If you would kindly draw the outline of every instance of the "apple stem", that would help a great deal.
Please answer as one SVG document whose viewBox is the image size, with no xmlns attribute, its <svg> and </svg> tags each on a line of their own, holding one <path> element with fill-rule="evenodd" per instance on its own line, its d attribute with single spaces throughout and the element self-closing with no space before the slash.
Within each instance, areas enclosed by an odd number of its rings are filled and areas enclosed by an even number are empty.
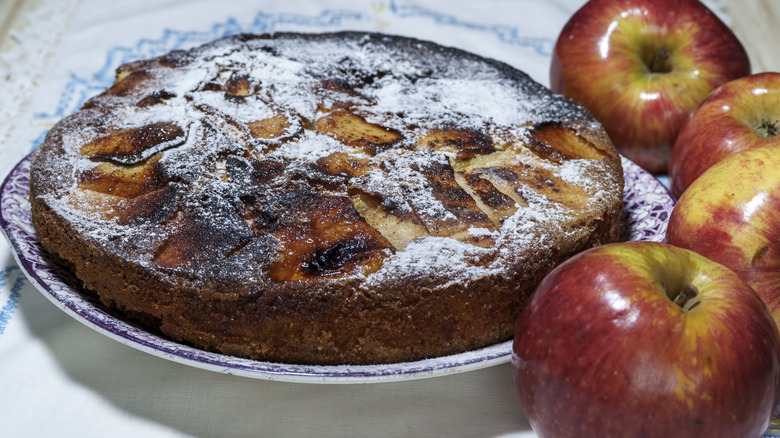
<svg viewBox="0 0 780 438">
<path fill-rule="evenodd" d="M 776 121 L 770 121 L 763 118 L 760 124 L 757 129 L 760 135 L 764 137 L 773 137 L 780 134 L 780 129 Z"/>
<path fill-rule="evenodd" d="M 679 306 L 684 310 L 692 310 L 700 301 L 693 300 L 699 293 L 698 289 L 694 286 L 689 284 L 674 298 L 673 302 Z"/>
<path fill-rule="evenodd" d="M 666 73 L 670 71 L 672 67 L 667 63 L 671 55 L 669 49 L 661 48 L 656 51 L 651 62 L 649 66 L 651 72 L 656 73 Z"/>
</svg>

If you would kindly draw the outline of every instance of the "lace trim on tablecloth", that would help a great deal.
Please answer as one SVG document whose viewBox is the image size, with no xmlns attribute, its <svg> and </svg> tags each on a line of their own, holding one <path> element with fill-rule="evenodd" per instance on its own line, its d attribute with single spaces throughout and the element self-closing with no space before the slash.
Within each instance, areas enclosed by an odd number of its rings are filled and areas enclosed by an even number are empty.
<svg viewBox="0 0 780 438">
<path fill-rule="evenodd" d="M 0 108 L 0 148 L 7 150 L 15 147 L 9 143 L 17 131 L 28 128 L 30 99 L 34 95 L 34 91 L 45 78 L 46 68 L 56 51 L 63 34 L 80 0 L 42 0 L 40 4 L 24 13 L 20 25 L 12 29 L 8 36 L 12 43 L 9 48 L 0 53 L 0 94 L 2 101 Z"/>
</svg>

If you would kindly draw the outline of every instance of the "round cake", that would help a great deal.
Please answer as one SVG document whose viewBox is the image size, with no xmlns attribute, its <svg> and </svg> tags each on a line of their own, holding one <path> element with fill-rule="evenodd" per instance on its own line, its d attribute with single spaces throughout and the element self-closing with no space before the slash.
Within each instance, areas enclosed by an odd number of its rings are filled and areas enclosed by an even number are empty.
<svg viewBox="0 0 780 438">
<path fill-rule="evenodd" d="M 601 126 L 582 108 L 503 63 L 425 41 L 371 33 L 341 32 L 322 34 L 235 35 L 192 49 L 120 66 L 115 83 L 54 126 L 32 158 L 30 193 L 34 226 L 43 248 L 73 271 L 86 292 L 129 319 L 180 342 L 206 350 L 265 361 L 308 364 L 374 364 L 416 360 L 468 351 L 512 338 L 517 317 L 539 282 L 553 267 L 579 251 L 619 239 L 623 178 L 620 158 Z"/>
</svg>

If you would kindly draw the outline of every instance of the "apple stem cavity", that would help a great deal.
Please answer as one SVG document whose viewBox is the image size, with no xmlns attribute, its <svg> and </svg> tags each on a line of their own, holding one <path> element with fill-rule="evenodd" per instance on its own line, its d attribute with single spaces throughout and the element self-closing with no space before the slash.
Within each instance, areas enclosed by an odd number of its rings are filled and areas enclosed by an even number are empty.
<svg viewBox="0 0 780 438">
<path fill-rule="evenodd" d="M 648 63 L 648 67 L 651 73 L 667 73 L 672 70 L 671 65 L 669 61 L 671 54 L 669 50 L 664 48 L 662 48 L 655 51 L 653 55 L 652 60 Z"/>
<path fill-rule="evenodd" d="M 770 121 L 763 118 L 761 122 L 756 129 L 759 134 L 764 137 L 773 137 L 780 134 L 780 128 L 777 121 Z"/>
<path fill-rule="evenodd" d="M 689 311 L 698 305 L 700 301 L 694 299 L 699 293 L 698 289 L 694 285 L 687 284 L 677 295 L 677 296 L 673 298 L 673 302 L 684 310 Z"/>
</svg>

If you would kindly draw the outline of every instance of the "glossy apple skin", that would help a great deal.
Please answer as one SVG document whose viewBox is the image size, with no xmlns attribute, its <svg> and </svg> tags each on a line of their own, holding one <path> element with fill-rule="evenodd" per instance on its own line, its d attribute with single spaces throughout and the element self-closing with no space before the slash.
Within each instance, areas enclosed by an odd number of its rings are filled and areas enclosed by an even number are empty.
<svg viewBox="0 0 780 438">
<path fill-rule="evenodd" d="M 672 153 L 669 166 L 669 179 L 674 197 L 679 198 L 687 187 L 708 168 L 728 155 L 747 149 L 769 145 L 780 146 L 780 135 L 770 135 L 761 123 L 767 122 L 780 129 L 780 72 L 765 72 L 738 78 L 723 85 L 715 90 L 693 110 L 679 132 Z"/>
<path fill-rule="evenodd" d="M 723 159 L 711 167 L 692 183 L 679 199 L 670 217 L 666 237 L 668 243 L 697 252 L 730 268 L 748 283 L 766 303 L 776 322 L 780 323 L 780 147 L 766 146 L 738 152 Z"/>
<path fill-rule="evenodd" d="M 677 133 L 690 112 L 717 87 L 726 82 L 750 74 L 750 63 L 745 49 L 729 28 L 698 0 L 590 0 L 572 16 L 558 37 L 553 54 L 550 73 L 551 88 L 583 105 L 601 122 L 619 150 L 646 170 L 655 173 L 665 173 Z M 648 65 L 659 48 L 670 52 L 668 71 L 653 73 Z"/>
<path fill-rule="evenodd" d="M 597 437 L 760 437 L 765 430 L 778 400 L 780 342 L 776 325 L 759 297 L 734 272 L 693 252 L 662 243 L 634 242 L 605 245 L 582 253 L 563 263 L 544 279 L 518 321 L 512 357 L 516 385 L 526 416 L 537 434 L 542 438 Z M 671 301 L 665 291 L 680 291 L 687 284 L 697 287 L 699 304 L 687 311 Z"/>
</svg>

